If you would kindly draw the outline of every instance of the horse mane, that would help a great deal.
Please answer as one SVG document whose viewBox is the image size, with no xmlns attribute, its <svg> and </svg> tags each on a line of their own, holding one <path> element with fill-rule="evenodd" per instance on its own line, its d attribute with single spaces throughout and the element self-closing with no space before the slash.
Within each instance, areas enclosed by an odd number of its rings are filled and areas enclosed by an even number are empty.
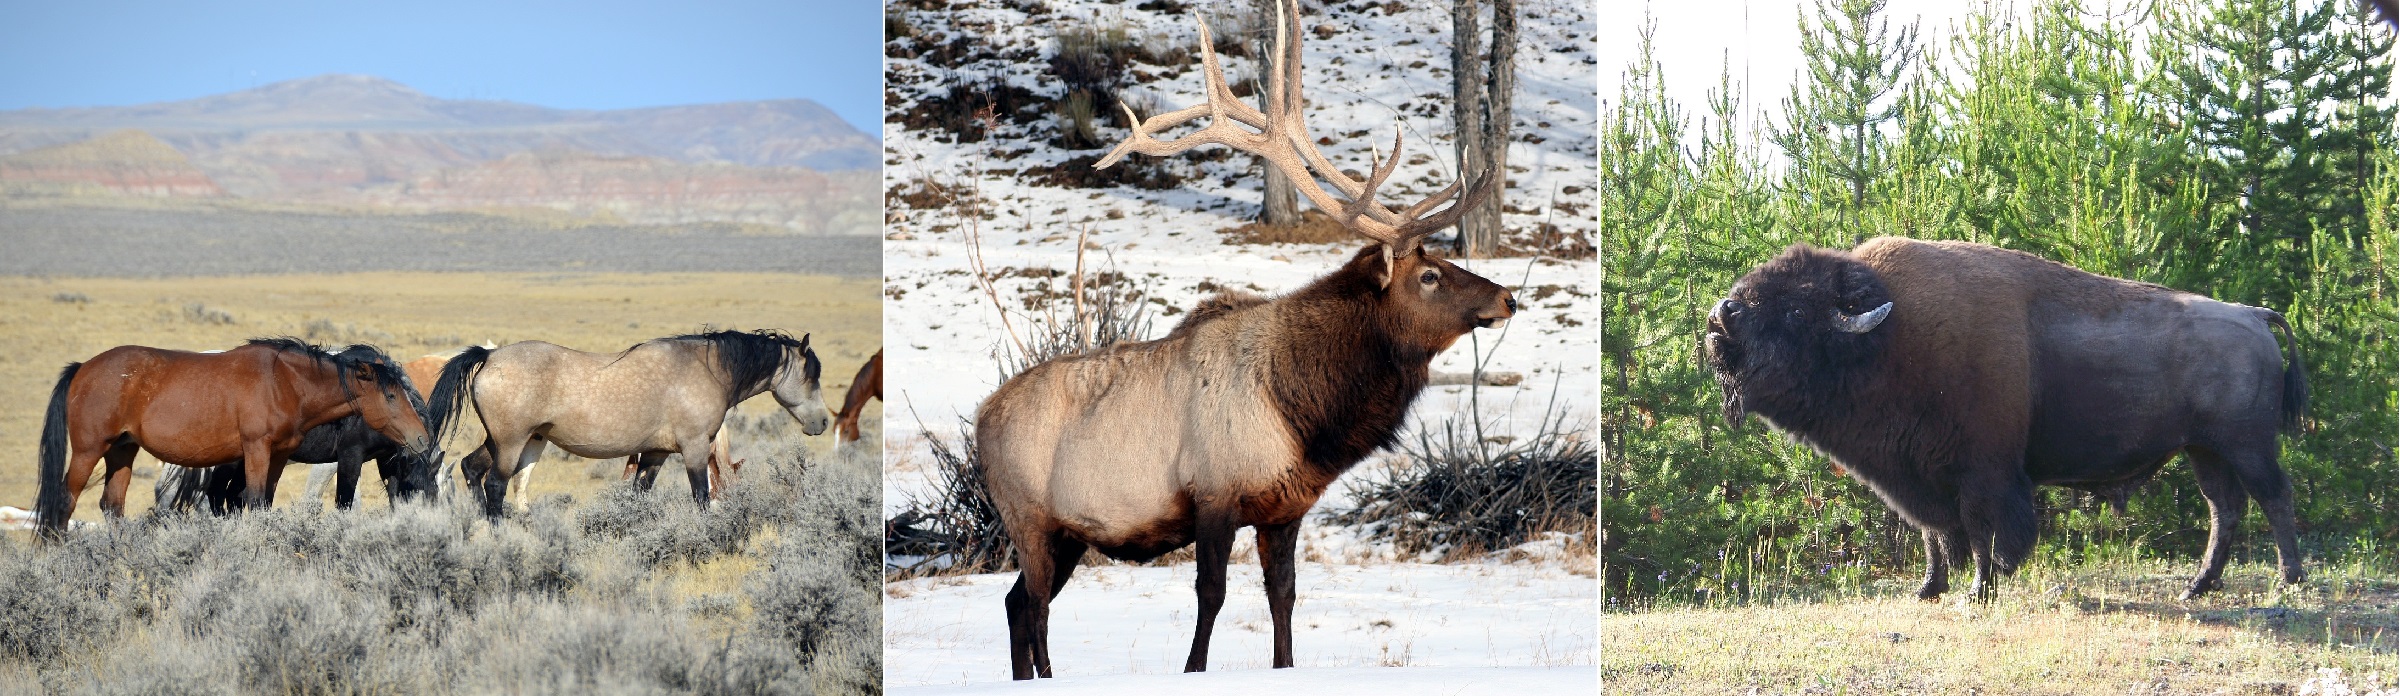
<svg viewBox="0 0 2400 696">
<path fill-rule="evenodd" d="M 402 370 L 381 350 L 369 344 L 351 344 L 335 352 L 293 336 L 252 338 L 244 345 L 268 347 L 281 352 L 309 357 L 314 360 L 331 364 L 337 371 L 346 372 L 352 368 L 366 366 L 376 383 L 400 385 L 410 397 L 413 404 L 421 413 L 425 410 L 421 398 Z M 348 382 L 343 380 L 343 388 L 348 391 Z"/>
<path fill-rule="evenodd" d="M 796 340 L 780 330 L 767 329 L 745 332 L 731 330 L 711 331 L 704 328 L 702 332 L 655 339 L 662 341 L 692 341 L 709 343 L 716 349 L 719 365 L 729 377 L 728 403 L 734 403 L 747 394 L 754 394 L 767 389 L 774 375 L 784 364 L 790 351 L 797 349 L 801 353 L 804 378 L 812 382 L 817 381 L 821 371 L 821 362 L 807 344 L 806 335 Z"/>
</svg>

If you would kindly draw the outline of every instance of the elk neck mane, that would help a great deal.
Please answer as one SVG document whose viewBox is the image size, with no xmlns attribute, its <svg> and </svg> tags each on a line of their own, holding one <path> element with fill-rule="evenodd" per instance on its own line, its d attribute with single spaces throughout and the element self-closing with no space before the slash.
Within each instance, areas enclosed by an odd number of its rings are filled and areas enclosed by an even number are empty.
<svg viewBox="0 0 2400 696">
<path fill-rule="evenodd" d="M 1276 407 L 1300 445 L 1302 458 L 1329 478 L 1341 473 L 1374 451 L 1392 445 L 1408 409 L 1427 384 L 1429 360 L 1445 346 L 1410 340 L 1414 333 L 1404 320 L 1380 305 L 1384 290 L 1364 264 L 1354 262 L 1265 307 L 1276 323 L 1270 383 Z"/>
</svg>

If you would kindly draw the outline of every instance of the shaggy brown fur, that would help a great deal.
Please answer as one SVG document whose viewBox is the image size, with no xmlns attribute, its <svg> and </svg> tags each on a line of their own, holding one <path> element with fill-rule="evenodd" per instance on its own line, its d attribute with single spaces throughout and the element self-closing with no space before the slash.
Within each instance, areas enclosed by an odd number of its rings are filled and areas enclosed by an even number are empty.
<svg viewBox="0 0 2400 696">
<path fill-rule="evenodd" d="M 2059 485 L 2115 495 L 2150 478 L 2178 451 L 2189 457 L 2213 512 L 2209 552 L 2186 594 L 2193 597 L 2216 587 L 2246 496 L 2258 499 L 2273 525 L 2286 581 L 2302 580 L 2288 482 L 2277 462 L 2276 428 L 2294 424 L 2306 405 L 2306 380 L 2296 342 L 2285 361 L 2274 332 L 2291 333 L 2279 314 L 2146 284 L 2094 275 L 2023 253 L 1978 244 L 1879 238 L 1846 252 L 1796 246 L 1744 276 L 1710 314 L 1704 348 L 1725 394 L 1725 416 L 1737 425 L 1748 412 L 1828 455 L 1924 533 L 1929 568 L 1919 596 L 1931 600 L 1947 590 L 1947 567 L 1975 558 L 1977 596 L 1989 597 L 1993 572 L 2011 573 L 2031 551 L 2036 530 L 2032 486 Z M 1836 329 L 1839 316 L 1864 316 L 1888 301 L 1889 316 L 1861 334 Z"/>
<path fill-rule="evenodd" d="M 1290 621 L 1297 530 L 1300 520 L 1334 478 L 1377 449 L 1391 444 L 1410 405 L 1425 385 L 1429 361 L 1473 328 L 1497 326 L 1513 315 L 1516 305 L 1507 289 L 1418 249 L 1396 255 L 1388 279 L 1380 247 L 1367 247 L 1337 271 L 1279 300 L 1234 292 L 1204 301 L 1167 337 L 1044 362 L 1005 382 L 979 409 L 976 433 L 987 484 L 1017 551 L 1022 576 L 1008 597 L 1014 674 L 1020 680 L 1049 675 L 1046 608 L 1088 546 L 1116 558 L 1144 559 L 1195 543 L 1201 611 L 1186 671 L 1204 669 L 1210 630 L 1223 599 L 1224 572 L 1235 529 L 1258 527 L 1275 635 L 1275 667 L 1292 666 Z"/>
</svg>

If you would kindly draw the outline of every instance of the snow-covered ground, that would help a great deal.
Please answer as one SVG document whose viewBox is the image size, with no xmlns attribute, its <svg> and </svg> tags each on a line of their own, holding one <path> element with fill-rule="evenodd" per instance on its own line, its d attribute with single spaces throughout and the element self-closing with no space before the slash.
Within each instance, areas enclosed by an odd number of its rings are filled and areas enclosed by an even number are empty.
<svg viewBox="0 0 2400 696">
<path fill-rule="evenodd" d="M 887 214 L 885 255 L 887 372 L 886 511 L 896 511 L 923 490 L 932 461 L 922 432 L 950 439 L 1001 378 L 993 357 L 1011 338 L 968 269 L 978 248 L 1017 333 L 1027 331 L 1026 295 L 1067 293 L 1069 281 L 1018 270 L 1075 270 L 1077 235 L 1088 233 L 1086 272 L 1120 272 L 1172 308 L 1187 308 L 1219 287 L 1285 293 L 1335 269 L 1364 243 L 1229 245 L 1221 234 L 1256 215 L 1260 182 L 1248 157 L 1207 158 L 1212 147 L 1164 160 L 1186 183 L 1166 190 L 1066 188 L 1045 183 L 1049 170 L 1103 150 L 1059 150 L 1047 125 L 1001 121 L 976 143 L 895 117 L 885 123 Z M 1537 560 L 1443 565 L 1419 564 L 1357 539 L 1352 531 L 1312 522 L 1303 545 L 1297 645 L 1300 666 L 1326 668 L 1400 664 L 1443 667 L 1449 676 L 1480 674 L 1465 668 L 1579 666 L 1552 670 L 1507 670 L 1458 680 L 1506 685 L 1515 679 L 1591 682 L 1597 611 L 1588 561 Z M 1412 203 L 1453 181 L 1447 6 L 1361 3 L 1308 7 L 1303 59 L 1308 127 L 1335 164 L 1364 172 L 1370 148 L 1389 149 L 1395 124 L 1407 137 L 1402 164 L 1382 193 L 1386 203 Z M 1514 290 L 1523 308 L 1505 330 L 1479 330 L 1433 362 L 1435 371 L 1467 372 L 1480 357 L 1486 370 L 1521 373 L 1521 387 L 1428 388 L 1410 416 L 1425 425 L 1478 413 L 1488 435 L 1530 435 L 1553 407 L 1576 429 L 1589 432 L 1598 400 L 1598 264 L 1595 259 L 1502 258 L 1460 264 Z M 1591 238 L 1597 179 L 1596 27 L 1590 5 L 1578 0 L 1523 1 L 1509 189 L 1501 199 L 1510 229 L 1554 228 Z M 1053 98 L 1063 91 L 1045 67 L 1065 26 L 1121 23 L 1136 41 L 1193 43 L 1198 35 L 1189 12 L 1139 9 L 1163 5 L 1068 0 L 1039 3 L 953 2 L 936 11 L 892 7 L 914 29 L 910 56 L 887 59 L 887 107 L 902 114 L 932 98 L 1000 82 Z M 1054 663 L 1070 675 L 1178 672 L 1192 631 L 1191 568 L 1168 566 L 1081 569 L 1053 611 Z M 999 600 L 1014 575 L 919 580 L 893 584 L 886 603 L 888 685 L 958 684 L 1007 678 L 1005 628 Z M 1264 606 L 1255 563 L 1234 570 L 1211 666 L 1239 670 L 1267 665 Z M 1187 66 L 1134 65 L 1127 101 L 1173 108 L 1202 103 L 1197 51 Z M 980 199 L 979 215 L 917 195 L 929 184 Z M 1431 670 L 1384 670 L 1367 682 L 1438 683 Z M 1318 510 L 1347 502 L 1347 482 L 1375 468 L 1371 462 L 1336 484 Z M 1255 3 L 1196 3 L 1212 17 Z M 1162 335 L 1181 317 L 1155 312 L 1151 336 Z M 1102 138 L 1123 137 L 1120 114 L 1103 120 Z M 1229 77 L 1251 70 L 1244 58 L 1225 57 Z M 962 37 L 978 37 L 991 48 L 959 52 Z M 1356 670 L 1308 672 L 1338 681 Z"/>
<path fill-rule="evenodd" d="M 1221 696 L 1228 693 L 1371 694 L 1378 696 L 1524 696 L 1528 694 L 1595 693 L 1599 685 L 1594 667 L 1559 668 L 1354 667 L 1348 668 L 1305 668 L 1277 671 L 1213 672 L 1165 678 L 1135 675 L 1060 678 L 1026 683 L 985 684 L 968 687 L 892 687 L 885 692 L 896 696 L 1030 694 L 1062 696 L 1140 694 L 1147 696 Z"/>
<path fill-rule="evenodd" d="M 1437 564 L 1332 562 L 1301 564 L 1294 618 L 1295 662 L 1302 668 L 1401 666 L 1424 667 L 1580 667 L 1588 689 L 1597 641 L 1595 580 L 1548 565 L 1516 563 Z M 1060 676 L 1181 673 L 1197 617 L 1191 563 L 1162 567 L 1105 566 L 1080 569 L 1051 607 L 1052 666 Z M 893 686 L 973 684 L 1009 678 L 1008 641 L 1002 598 L 1014 580 L 1013 574 L 911 580 L 889 585 L 885 599 L 887 683 Z M 1271 666 L 1271 629 L 1258 568 L 1253 561 L 1229 567 L 1227 598 L 1212 638 L 1210 668 L 1219 671 L 1259 670 Z"/>
</svg>

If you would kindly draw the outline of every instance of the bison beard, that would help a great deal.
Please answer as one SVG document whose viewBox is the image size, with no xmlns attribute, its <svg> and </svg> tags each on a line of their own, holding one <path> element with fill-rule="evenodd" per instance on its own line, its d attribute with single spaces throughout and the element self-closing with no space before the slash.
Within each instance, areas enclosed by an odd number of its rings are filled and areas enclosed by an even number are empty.
<svg viewBox="0 0 2400 696">
<path fill-rule="evenodd" d="M 1929 564 L 1919 597 L 1932 600 L 1948 590 L 1947 569 L 1975 560 L 1977 598 L 1990 599 L 1995 573 L 2010 574 L 2032 551 L 2037 524 L 2032 495 L 2035 484 L 2120 492 L 2144 483 L 2179 452 L 2190 462 L 2211 509 L 2212 531 L 2201 569 L 2183 596 L 2194 597 L 2216 588 L 2247 499 L 2257 498 L 2272 526 L 2285 582 L 2303 580 L 2288 481 L 2278 463 L 2277 427 L 2295 427 L 2308 399 L 2302 359 L 2281 314 L 2155 286 L 2094 275 L 2023 253 L 1977 244 L 1880 238 L 1847 252 L 1795 246 L 1744 276 L 1709 314 L 1703 350 L 1724 394 L 1724 416 L 1737 427 L 1749 413 L 1829 456 L 1922 532 Z M 2288 356 L 2277 348 L 2277 328 L 2290 345 Z"/>
</svg>

